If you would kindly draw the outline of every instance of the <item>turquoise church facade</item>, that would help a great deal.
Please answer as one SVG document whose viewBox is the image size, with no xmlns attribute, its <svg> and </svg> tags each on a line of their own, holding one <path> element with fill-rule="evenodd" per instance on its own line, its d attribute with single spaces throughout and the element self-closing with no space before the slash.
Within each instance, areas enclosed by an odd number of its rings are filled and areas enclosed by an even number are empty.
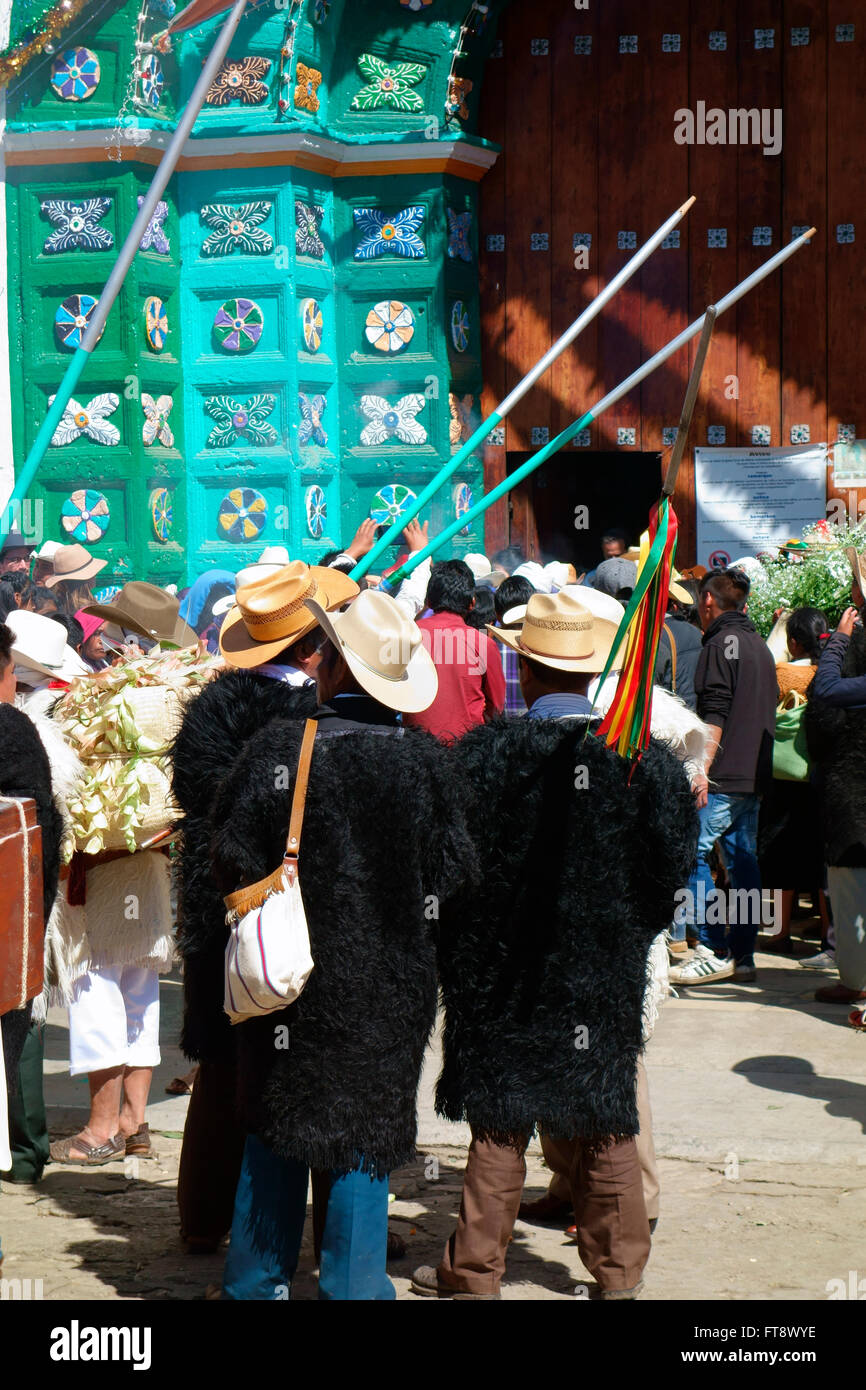
<svg viewBox="0 0 866 1390">
<path fill-rule="evenodd" d="M 40 470 L 30 501 L 41 504 L 44 538 L 80 541 L 111 562 L 106 575 L 183 583 L 214 566 L 238 570 L 271 544 L 309 562 L 348 542 L 362 518 L 388 522 L 419 492 L 478 424 L 481 383 L 477 224 L 478 185 L 497 151 L 473 133 L 483 66 L 495 41 L 495 8 L 441 0 L 426 4 L 271 1 L 252 7 L 242 22 L 76 394 Z M 82 11 L 59 44 L 10 85 L 7 100 L 7 271 L 15 465 L 20 467 L 81 333 L 221 20 L 173 38 L 169 53 L 159 50 L 167 0 L 144 0 L 109 16 L 95 4 Z M 468 460 L 422 513 L 434 535 L 483 492 L 481 456 Z M 448 553 L 483 549 L 483 530 L 466 528 Z"/>
</svg>

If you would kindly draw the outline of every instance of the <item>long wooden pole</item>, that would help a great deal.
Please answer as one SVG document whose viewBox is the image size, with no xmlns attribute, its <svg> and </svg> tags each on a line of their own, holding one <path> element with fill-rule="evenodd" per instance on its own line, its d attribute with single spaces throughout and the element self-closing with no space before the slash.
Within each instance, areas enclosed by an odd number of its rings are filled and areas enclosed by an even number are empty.
<svg viewBox="0 0 866 1390">
<path fill-rule="evenodd" d="M 100 335 L 159 200 L 173 173 L 182 150 L 199 114 L 207 92 L 224 58 L 249 0 L 235 0 L 229 16 L 219 33 L 177 126 L 166 148 L 147 193 L 123 245 L 82 338 L 81 344 L 74 354 L 0 517 L 0 537 L 7 535 L 12 526 L 15 505 L 24 498 L 31 487 L 41 462 Z"/>
<path fill-rule="evenodd" d="M 480 425 L 471 436 L 430 481 L 409 507 L 404 510 L 366 555 L 360 559 L 351 572 L 351 576 L 356 579 L 365 573 L 385 549 L 396 540 L 405 527 L 481 444 L 494 428 L 504 420 L 510 411 L 561 354 L 579 335 L 684 217 L 696 200 L 693 195 L 668 218 L 581 313 L 565 332 Z"/>
<path fill-rule="evenodd" d="M 678 335 L 513 473 L 484 496 L 464 514 L 453 522 L 389 576 L 387 587 L 390 592 L 425 559 L 437 551 L 462 529 L 473 521 L 562 447 L 671 357 L 677 351 L 703 330 L 706 315 L 702 316 Z M 813 227 L 794 240 L 759 267 L 716 304 L 716 316 L 731 307 L 808 242 L 817 230 Z"/>
<path fill-rule="evenodd" d="M 716 305 L 709 305 L 705 312 L 700 340 L 688 384 L 675 441 L 667 469 L 662 491 L 662 496 L 671 497 L 674 493 L 679 469 L 686 444 L 699 389 L 703 370 L 718 311 Z"/>
</svg>

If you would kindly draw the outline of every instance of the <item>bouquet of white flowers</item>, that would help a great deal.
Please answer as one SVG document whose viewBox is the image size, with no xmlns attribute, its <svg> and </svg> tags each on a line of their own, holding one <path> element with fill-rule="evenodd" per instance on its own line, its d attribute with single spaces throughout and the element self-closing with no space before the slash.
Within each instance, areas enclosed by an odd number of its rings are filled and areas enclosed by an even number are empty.
<svg viewBox="0 0 866 1390">
<path fill-rule="evenodd" d="M 849 529 L 822 521 L 802 532 L 807 549 L 763 561 L 760 573 L 749 570 L 752 585 L 748 603 L 748 614 L 761 634 L 767 637 L 773 627 L 776 610 L 812 607 L 824 612 L 831 627 L 835 626 L 844 609 L 849 605 L 852 574 L 844 549 L 853 545 L 860 552 L 866 547 L 866 523 Z"/>
</svg>

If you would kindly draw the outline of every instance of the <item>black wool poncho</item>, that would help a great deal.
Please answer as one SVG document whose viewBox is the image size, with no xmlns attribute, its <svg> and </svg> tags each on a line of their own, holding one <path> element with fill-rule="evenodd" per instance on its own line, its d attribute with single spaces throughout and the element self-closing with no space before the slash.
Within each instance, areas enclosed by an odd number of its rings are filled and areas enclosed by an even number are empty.
<svg viewBox="0 0 866 1390">
<path fill-rule="evenodd" d="M 447 904 L 440 921 L 439 969 L 445 1008 L 444 1063 L 437 1091 L 437 1110 L 449 1120 L 467 1120 L 477 1133 L 508 1141 L 527 1137 L 538 1123 L 554 1137 L 577 1137 L 595 1143 L 636 1133 L 635 1068 L 642 1045 L 642 1010 L 649 944 L 672 921 L 676 890 L 685 885 L 695 857 L 698 818 L 686 775 L 674 755 L 654 741 L 633 771 L 579 721 L 505 720 L 471 731 L 454 750 L 464 785 L 471 788 L 466 814 L 481 869 L 480 885 Z"/>
<path fill-rule="evenodd" d="M 248 1128 L 281 1155 L 320 1168 L 348 1169 L 361 1160 L 371 1172 L 384 1173 L 415 1158 L 416 1094 L 425 1045 L 435 1018 L 437 997 L 436 943 L 441 907 L 473 873 L 473 852 L 462 813 L 468 795 L 454 772 L 451 752 L 422 731 L 379 731 L 318 736 L 313 751 L 299 861 L 299 875 L 315 967 L 299 999 L 286 1010 L 236 1026 L 241 1104 Z M 302 729 L 297 722 L 274 720 L 250 740 L 221 788 L 214 814 L 213 856 L 218 888 L 224 894 L 267 876 L 278 867 L 285 849 L 292 789 L 275 788 L 275 767 L 296 769 Z M 276 1029 L 288 1028 L 288 1048 L 275 1046 Z"/>
<path fill-rule="evenodd" d="M 179 947 L 184 963 L 184 1015 L 182 1046 L 186 1055 L 195 1061 L 229 1061 L 235 1054 L 230 1022 L 223 1009 L 224 951 L 228 936 L 223 899 L 215 884 L 210 852 L 211 818 L 219 788 L 248 739 L 274 718 L 302 720 L 316 708 L 315 687 L 298 688 L 248 671 L 230 670 L 215 679 L 189 704 L 172 750 L 172 792 L 185 817 L 176 863 L 179 894 Z"/>
</svg>

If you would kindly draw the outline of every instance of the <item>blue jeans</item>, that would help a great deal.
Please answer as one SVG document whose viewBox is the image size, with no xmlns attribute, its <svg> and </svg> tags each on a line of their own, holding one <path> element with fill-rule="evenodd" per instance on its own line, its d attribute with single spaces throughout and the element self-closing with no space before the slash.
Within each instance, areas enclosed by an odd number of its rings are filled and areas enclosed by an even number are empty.
<svg viewBox="0 0 866 1390">
<path fill-rule="evenodd" d="M 697 864 L 689 882 L 689 897 L 685 920 L 696 927 L 700 942 L 718 955 L 730 954 L 738 965 L 753 966 L 754 945 L 761 919 L 761 879 L 757 856 L 757 838 L 759 799 L 755 794 L 730 795 L 710 793 L 707 804 L 700 812 L 700 830 L 697 853 Z M 713 845 L 718 838 L 721 842 L 733 889 L 745 891 L 751 895 L 746 899 L 741 891 L 728 912 L 729 927 L 717 908 L 710 916 L 722 916 L 722 921 L 706 921 L 707 909 L 719 901 L 708 863 Z"/>
<path fill-rule="evenodd" d="M 248 1136 L 236 1195 L 229 1250 L 223 1280 L 224 1298 L 235 1300 L 271 1300 L 288 1298 L 298 1261 L 306 1213 L 309 1170 L 305 1163 L 281 1158 L 254 1136 Z M 375 1179 L 357 1169 L 333 1172 L 321 1252 L 319 1298 L 323 1300 L 390 1300 L 397 1296 L 386 1271 L 388 1178 Z"/>
</svg>

